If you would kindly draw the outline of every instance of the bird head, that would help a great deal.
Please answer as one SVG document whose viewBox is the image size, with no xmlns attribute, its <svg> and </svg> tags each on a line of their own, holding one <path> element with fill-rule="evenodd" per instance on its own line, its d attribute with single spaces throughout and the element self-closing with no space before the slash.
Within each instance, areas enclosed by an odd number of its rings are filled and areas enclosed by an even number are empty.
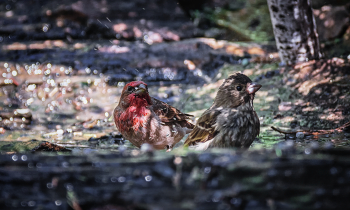
<svg viewBox="0 0 350 210">
<path fill-rule="evenodd" d="M 122 92 L 121 99 L 119 103 L 123 106 L 129 106 L 132 104 L 138 106 L 146 105 L 150 105 L 151 103 L 151 99 L 149 95 L 148 90 L 147 84 L 141 81 L 134 81 L 125 85 Z"/>
<path fill-rule="evenodd" d="M 248 103 L 253 101 L 256 92 L 261 88 L 261 84 L 253 83 L 250 79 L 250 78 L 245 75 L 241 73 L 235 73 L 227 78 L 224 82 L 220 87 L 216 97 L 214 101 L 215 106 L 233 107 L 237 107 L 241 105 L 242 104 Z"/>
</svg>

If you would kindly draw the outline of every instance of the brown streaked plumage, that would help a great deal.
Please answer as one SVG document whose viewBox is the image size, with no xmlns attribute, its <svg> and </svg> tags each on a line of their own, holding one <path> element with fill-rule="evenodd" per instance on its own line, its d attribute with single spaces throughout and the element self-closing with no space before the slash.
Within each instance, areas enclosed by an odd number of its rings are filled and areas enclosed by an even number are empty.
<svg viewBox="0 0 350 210">
<path fill-rule="evenodd" d="M 248 148 L 259 133 L 260 129 L 260 123 L 253 106 L 253 101 L 255 94 L 261 87 L 261 85 L 253 83 L 246 75 L 239 73 L 235 73 L 226 79 L 222 85 L 219 88 L 216 98 L 215 98 L 212 106 L 204 112 L 198 120 L 196 126 L 185 141 L 185 146 L 193 147 L 197 150 L 205 150 L 212 147 L 220 147 L 224 148 L 231 147 Z"/>
<path fill-rule="evenodd" d="M 185 135 L 191 131 L 194 126 L 188 120 L 192 115 L 185 114 L 166 103 L 149 96 L 148 91 L 147 84 L 141 81 L 134 81 L 125 85 L 118 105 L 114 110 L 114 118 L 116 126 L 123 136 L 133 144 L 138 147 L 145 143 L 151 144 L 156 149 L 167 149 L 169 152 L 177 142 L 178 143 Z"/>
</svg>

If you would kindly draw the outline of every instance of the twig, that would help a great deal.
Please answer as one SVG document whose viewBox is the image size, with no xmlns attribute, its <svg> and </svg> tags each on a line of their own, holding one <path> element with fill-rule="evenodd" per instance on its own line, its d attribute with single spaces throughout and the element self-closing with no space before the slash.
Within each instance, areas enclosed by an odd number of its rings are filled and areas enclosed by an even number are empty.
<svg viewBox="0 0 350 210">
<path fill-rule="evenodd" d="M 285 134 L 295 134 L 300 132 L 304 134 L 305 135 L 313 135 L 317 136 L 318 135 L 331 134 L 337 132 L 341 132 L 345 130 L 346 128 L 350 127 L 350 121 L 339 127 L 334 129 L 324 130 L 318 130 L 312 131 L 308 130 L 292 131 L 284 131 L 278 128 L 271 126 L 272 129 L 280 133 Z"/>
</svg>

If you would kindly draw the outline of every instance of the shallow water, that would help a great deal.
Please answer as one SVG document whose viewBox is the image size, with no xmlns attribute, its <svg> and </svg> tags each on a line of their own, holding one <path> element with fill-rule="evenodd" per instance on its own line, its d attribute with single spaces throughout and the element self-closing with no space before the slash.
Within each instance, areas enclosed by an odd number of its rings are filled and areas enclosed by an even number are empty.
<svg viewBox="0 0 350 210">
<path fill-rule="evenodd" d="M 114 150 L 123 144 L 123 148 L 130 149 L 135 148 L 127 141 L 119 141 L 100 139 L 101 137 L 117 135 L 118 132 L 114 125 L 112 114 L 114 108 L 118 102 L 121 91 L 126 82 L 118 82 L 116 87 L 109 85 L 107 76 L 102 74 L 96 75 L 88 71 L 81 75 L 77 75 L 63 67 L 50 64 L 21 64 L 2 62 L 0 70 L 5 78 L 15 81 L 16 85 L 4 83 L 0 90 L 0 96 L 1 112 L 0 125 L 3 131 L 0 135 L 0 145 L 7 145 L 13 142 L 26 142 L 30 140 L 43 140 L 72 149 L 81 149 Z M 262 123 L 261 133 L 252 145 L 252 149 L 271 148 L 275 145 L 286 140 L 293 140 L 299 148 L 303 148 L 311 144 L 317 144 L 323 146 L 349 148 L 349 133 L 344 133 L 325 135 L 316 137 L 312 136 L 297 137 L 278 133 L 272 130 L 267 123 Z M 150 85 L 150 94 L 171 104 L 179 104 L 182 98 L 186 97 L 186 91 L 197 87 L 182 84 L 159 88 L 155 85 Z M 13 150 L 6 151 L 11 147 L 1 147 L 2 152 L 13 152 Z M 15 150 L 26 151 L 17 146 Z M 197 118 L 201 113 L 195 113 Z M 191 100 L 186 102 L 191 104 Z"/>
</svg>

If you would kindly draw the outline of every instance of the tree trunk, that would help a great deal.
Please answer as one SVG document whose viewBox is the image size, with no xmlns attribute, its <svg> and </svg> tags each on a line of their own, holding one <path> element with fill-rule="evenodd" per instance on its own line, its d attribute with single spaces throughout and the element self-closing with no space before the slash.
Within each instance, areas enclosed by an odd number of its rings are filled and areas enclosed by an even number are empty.
<svg viewBox="0 0 350 210">
<path fill-rule="evenodd" d="M 279 52 L 282 61 L 288 64 L 292 64 L 300 62 L 303 62 L 314 59 L 320 59 L 322 55 L 319 44 L 318 35 L 316 30 L 316 26 L 311 6 L 309 0 L 267 0 L 268 4 L 276 42 Z"/>
</svg>

